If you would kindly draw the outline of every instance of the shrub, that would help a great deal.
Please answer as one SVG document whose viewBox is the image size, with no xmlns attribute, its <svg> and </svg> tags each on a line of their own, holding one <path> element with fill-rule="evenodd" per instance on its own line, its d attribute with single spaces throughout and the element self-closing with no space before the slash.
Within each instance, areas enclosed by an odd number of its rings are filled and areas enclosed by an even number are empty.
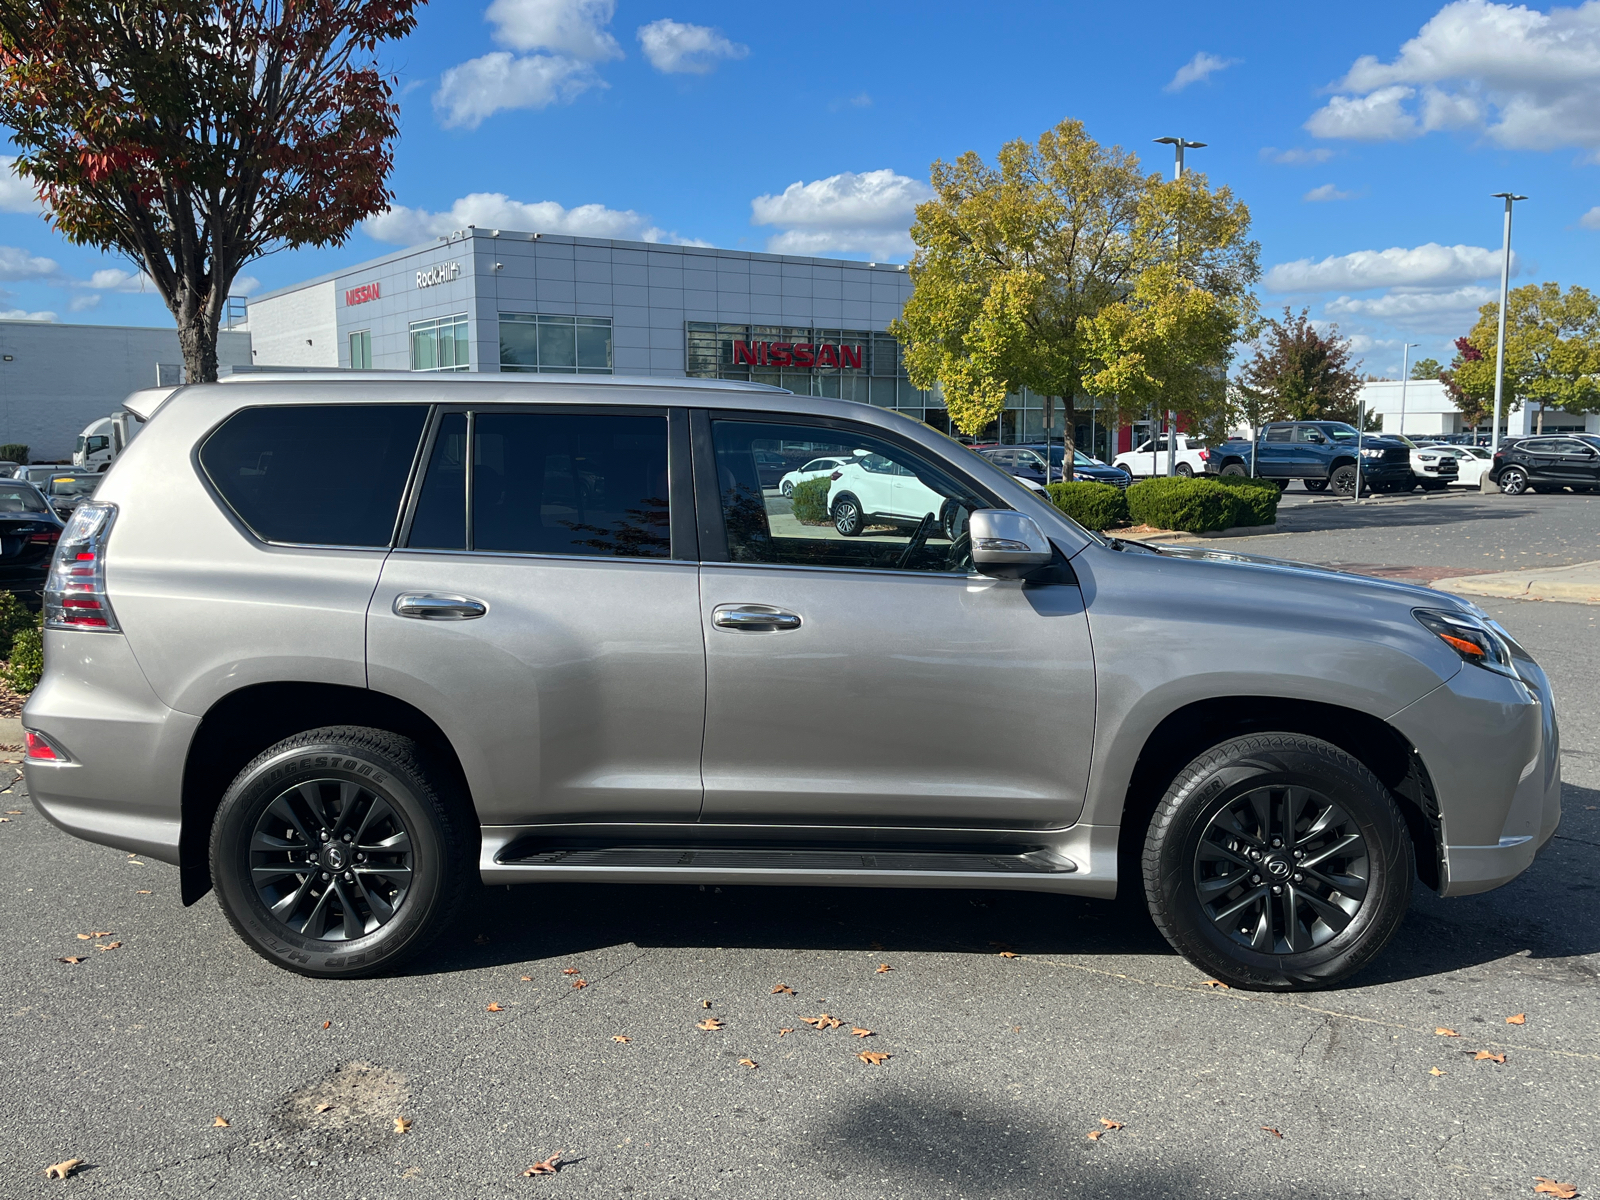
<svg viewBox="0 0 1600 1200">
<path fill-rule="evenodd" d="M 1157 477 L 1134 484 L 1127 490 L 1127 502 L 1133 522 L 1151 527 L 1198 533 L 1219 531 L 1236 524 L 1235 517 L 1239 509 L 1238 496 L 1249 494 L 1207 479 L 1175 477 Z"/>
<path fill-rule="evenodd" d="M 17 694 L 29 694 L 40 681 L 44 667 L 42 630 L 36 626 L 31 625 L 16 634 L 11 647 L 9 661 L 0 667 L 0 679 Z"/>
<path fill-rule="evenodd" d="M 15 636 L 22 631 L 36 626 L 38 619 L 12 592 L 0 592 L 0 660 L 9 657 Z"/>
<path fill-rule="evenodd" d="M 832 482 L 827 476 L 795 484 L 792 494 L 792 508 L 794 516 L 803 524 L 814 525 L 825 525 L 830 523 L 828 508 L 828 497 Z"/>
<path fill-rule="evenodd" d="M 10 443 L 12 444 L 0 444 L 0 461 L 12 462 L 20 464 L 29 464 L 30 447 L 25 444 Z"/>
<path fill-rule="evenodd" d="M 1055 483 L 1048 485 L 1049 498 L 1065 514 L 1084 528 L 1096 531 L 1127 524 L 1129 520 L 1129 506 L 1123 490 L 1112 485 L 1098 482 L 1083 481 Z"/>
<path fill-rule="evenodd" d="M 1235 490 L 1235 499 L 1238 507 L 1233 524 L 1241 526 L 1254 526 L 1271 525 L 1276 522 L 1276 510 L 1283 491 L 1273 480 L 1235 476 L 1219 476 L 1216 481 Z"/>
</svg>

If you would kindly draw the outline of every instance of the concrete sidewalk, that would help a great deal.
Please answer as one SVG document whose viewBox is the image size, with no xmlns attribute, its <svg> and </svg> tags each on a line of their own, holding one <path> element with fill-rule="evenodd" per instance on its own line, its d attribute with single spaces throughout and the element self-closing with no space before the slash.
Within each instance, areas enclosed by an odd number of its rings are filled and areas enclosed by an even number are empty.
<svg viewBox="0 0 1600 1200">
<path fill-rule="evenodd" d="M 1459 594 L 1600 604 L 1600 560 L 1563 567 L 1540 568 L 1439 579 L 1431 584 L 1433 588 Z"/>
</svg>

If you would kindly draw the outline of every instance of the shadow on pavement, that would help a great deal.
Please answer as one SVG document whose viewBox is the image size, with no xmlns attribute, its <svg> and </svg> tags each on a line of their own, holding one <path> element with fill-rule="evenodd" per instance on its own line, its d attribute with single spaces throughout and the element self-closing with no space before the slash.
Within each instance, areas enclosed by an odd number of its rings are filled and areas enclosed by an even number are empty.
<svg viewBox="0 0 1600 1200">
<path fill-rule="evenodd" d="M 1529 517 L 1534 511 L 1526 507 L 1461 501 L 1452 498 L 1447 500 L 1421 499 L 1403 502 L 1308 504 L 1279 510 L 1278 533 L 1291 533 L 1378 528 L 1410 528 L 1490 521 L 1513 521 Z"/>
</svg>

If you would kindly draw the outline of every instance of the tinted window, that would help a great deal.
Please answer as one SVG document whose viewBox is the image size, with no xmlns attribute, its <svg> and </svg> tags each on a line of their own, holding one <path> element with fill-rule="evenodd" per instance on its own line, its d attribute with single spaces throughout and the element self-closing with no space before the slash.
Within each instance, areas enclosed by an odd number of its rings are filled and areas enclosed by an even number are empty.
<svg viewBox="0 0 1600 1200">
<path fill-rule="evenodd" d="M 1279 426 L 1268 426 L 1265 432 L 1264 441 L 1271 443 L 1290 442 L 1292 426 L 1283 425 Z"/>
<path fill-rule="evenodd" d="M 218 490 L 242 520 L 257 535 L 269 541 L 348 546 L 388 546 L 427 413 L 425 405 L 320 405 L 255 408 L 238 412 L 207 439 L 200 452 L 201 463 Z"/>
<path fill-rule="evenodd" d="M 471 550 L 494 552 L 664 558 L 670 556 L 667 449 L 668 439 L 666 416 L 580 415 L 554 413 L 476 413 L 473 422 Z M 408 544 L 417 548 L 461 548 L 465 514 L 465 417 L 450 415 L 442 420 Z"/>
<path fill-rule="evenodd" d="M 50 510 L 42 495 L 34 488 L 20 485 L 0 486 L 0 513 L 44 513 Z"/>
<path fill-rule="evenodd" d="M 1296 426 L 1294 440 L 1299 443 L 1323 444 L 1328 439 L 1319 428 L 1311 426 Z"/>
<path fill-rule="evenodd" d="M 1572 455 L 1587 456 L 1591 453 L 1591 448 L 1583 442 L 1576 439 L 1562 439 L 1555 444 L 1560 453 Z"/>
<path fill-rule="evenodd" d="M 1535 454 L 1546 454 L 1554 452 L 1552 442 L 1548 439 L 1530 439 L 1517 442 L 1514 448 L 1520 452 Z"/>
</svg>

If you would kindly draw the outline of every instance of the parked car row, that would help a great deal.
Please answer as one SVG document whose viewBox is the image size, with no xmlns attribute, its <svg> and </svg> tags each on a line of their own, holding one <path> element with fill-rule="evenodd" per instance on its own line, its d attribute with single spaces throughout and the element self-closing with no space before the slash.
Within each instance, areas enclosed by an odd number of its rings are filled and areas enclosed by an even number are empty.
<svg viewBox="0 0 1600 1200">
<path fill-rule="evenodd" d="M 30 607 L 38 608 L 42 601 L 42 593 L 64 522 L 38 487 L 22 479 L 0 479 L 0 588 L 14 593 Z"/>
<path fill-rule="evenodd" d="M 1489 477 L 1505 494 L 1518 495 L 1529 491 L 1568 488 L 1581 492 L 1592 492 L 1600 487 L 1600 435 L 1574 434 L 1548 437 L 1525 437 L 1501 443 L 1489 469 Z"/>
</svg>

